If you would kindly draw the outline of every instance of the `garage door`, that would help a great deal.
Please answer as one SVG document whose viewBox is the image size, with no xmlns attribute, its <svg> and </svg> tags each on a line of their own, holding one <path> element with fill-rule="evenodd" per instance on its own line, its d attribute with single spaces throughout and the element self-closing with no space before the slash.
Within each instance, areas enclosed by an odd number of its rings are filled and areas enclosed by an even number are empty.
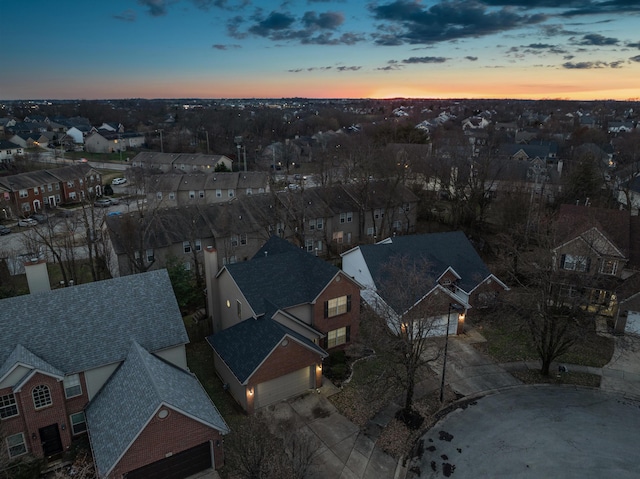
<svg viewBox="0 0 640 479">
<path fill-rule="evenodd" d="M 633 334 L 640 335 L 640 312 L 629 311 L 628 313 L 626 326 L 624 332 Z"/>
<path fill-rule="evenodd" d="M 182 479 L 208 468 L 212 467 L 210 442 L 199 445 L 161 460 L 131 471 L 126 475 L 127 479 Z"/>
<path fill-rule="evenodd" d="M 281 400 L 300 394 L 311 388 L 311 367 L 306 367 L 297 371 L 257 385 L 256 390 L 255 407 L 260 408 Z"/>
</svg>

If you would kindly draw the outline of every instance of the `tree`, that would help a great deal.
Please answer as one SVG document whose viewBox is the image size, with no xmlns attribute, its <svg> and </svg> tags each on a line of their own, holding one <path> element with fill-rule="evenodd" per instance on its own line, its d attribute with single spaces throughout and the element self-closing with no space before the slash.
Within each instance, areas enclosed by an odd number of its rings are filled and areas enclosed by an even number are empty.
<svg viewBox="0 0 640 479">
<path fill-rule="evenodd" d="M 181 309 L 186 309 L 202 301 L 201 288 L 197 287 L 193 274 L 185 268 L 184 264 L 175 256 L 169 256 L 166 261 L 166 267 L 176 298 Z"/>
<path fill-rule="evenodd" d="M 435 285 L 435 280 L 430 274 L 430 263 L 424 258 L 412 258 L 401 256 L 392 258 L 380 268 L 379 278 L 385 278 L 378 283 L 379 299 L 373 309 L 382 320 L 370 338 L 377 352 L 389 358 L 389 371 L 393 373 L 405 391 L 403 413 L 405 419 L 411 417 L 415 387 L 422 373 L 428 370 L 427 364 L 438 359 L 441 353 L 440 340 L 433 338 L 441 327 L 436 313 L 447 309 L 450 298 L 444 294 L 425 296 Z"/>
</svg>

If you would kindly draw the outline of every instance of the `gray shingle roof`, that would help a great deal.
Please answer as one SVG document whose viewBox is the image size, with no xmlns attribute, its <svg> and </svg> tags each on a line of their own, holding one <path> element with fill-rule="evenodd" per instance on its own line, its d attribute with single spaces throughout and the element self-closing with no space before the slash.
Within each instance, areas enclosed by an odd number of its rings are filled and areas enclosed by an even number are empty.
<svg viewBox="0 0 640 479">
<path fill-rule="evenodd" d="M 268 308 L 265 300 L 282 309 L 301 304 L 312 303 L 320 293 L 339 271 L 336 267 L 306 252 L 287 241 L 276 236 L 272 236 L 250 261 L 231 264 L 226 267 L 254 311 L 258 314 L 264 313 Z"/>
<path fill-rule="evenodd" d="M 241 384 L 245 382 L 262 362 L 266 359 L 273 349 L 287 336 L 295 339 L 317 353 L 322 357 L 326 357 L 327 353 L 311 341 L 268 317 L 262 317 L 258 319 L 251 318 L 246 320 L 207 338 L 208 342 L 232 371 Z"/>
<path fill-rule="evenodd" d="M 0 379 L 2 379 L 7 373 L 11 371 L 16 364 L 20 364 L 49 374 L 60 378 L 64 376 L 64 373 L 30 351 L 20 344 L 18 344 L 0 367 Z"/>
<path fill-rule="evenodd" d="M 153 351 L 188 343 L 188 338 L 166 269 L 44 292 L 0 300 L 0 364 L 4 364 L 19 343 L 32 353 L 66 374 L 74 373 L 124 360 L 132 339 L 138 341 L 146 350 Z"/>
<path fill-rule="evenodd" d="M 425 260 L 431 267 L 429 271 L 425 271 L 425 278 L 429 277 L 433 282 L 446 271 L 448 267 L 452 267 L 461 278 L 458 285 L 462 290 L 469 292 L 490 274 L 488 269 L 463 232 L 453 232 L 400 236 L 392 238 L 391 243 L 362 245 L 360 249 L 377 287 L 381 285 L 381 275 L 384 265 L 396 257 L 406 256 L 405 257 Z"/>
<path fill-rule="evenodd" d="M 126 359 L 86 409 L 86 416 L 95 462 L 99 473 L 105 475 L 114 467 L 121 456 L 130 446 L 152 416 L 163 405 L 192 418 L 225 434 L 229 432 L 228 426 L 196 378 L 191 374 L 149 353 L 136 342 L 132 342 Z"/>
</svg>

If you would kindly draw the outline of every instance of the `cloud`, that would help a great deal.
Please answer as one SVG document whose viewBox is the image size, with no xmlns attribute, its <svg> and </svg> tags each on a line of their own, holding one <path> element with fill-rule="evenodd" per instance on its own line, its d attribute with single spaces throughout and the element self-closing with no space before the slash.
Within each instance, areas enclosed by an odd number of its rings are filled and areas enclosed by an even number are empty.
<svg viewBox="0 0 640 479">
<path fill-rule="evenodd" d="M 322 29 L 335 29 L 344 23 L 344 17 L 341 13 L 333 12 L 322 13 L 319 15 L 314 12 L 306 12 L 302 19 L 302 23 L 307 27 L 316 27 Z"/>
<path fill-rule="evenodd" d="M 138 0 L 138 4 L 146 8 L 148 13 L 152 16 L 156 17 L 158 16 L 162 16 L 167 14 L 167 5 L 165 0 Z"/>
<path fill-rule="evenodd" d="M 215 44 L 211 46 L 213 47 L 212 48 L 219 50 L 223 50 L 237 49 L 241 48 L 241 45 L 235 44 Z"/>
<path fill-rule="evenodd" d="M 339 66 L 335 68 L 337 69 L 336 70 L 341 72 L 348 71 L 357 71 L 361 69 L 363 67 L 359 66 Z"/>
<path fill-rule="evenodd" d="M 559 10 L 559 15 L 568 16 L 608 14 L 635 12 L 640 11 L 640 7 L 637 1 L 633 0 L 568 0 L 564 1 L 556 0 L 479 0 L 484 4 L 495 7 L 517 7 L 523 9 L 527 9 L 546 8 Z"/>
<path fill-rule="evenodd" d="M 619 41 L 618 39 L 610 37 L 605 37 L 599 34 L 588 34 L 584 35 L 582 41 L 579 42 L 580 45 L 607 46 L 613 45 L 617 45 Z"/>
<path fill-rule="evenodd" d="M 268 37 L 275 31 L 285 30 L 293 24 L 296 20 L 291 16 L 277 12 L 271 12 L 266 18 L 249 28 L 249 32 L 259 36 Z"/>
<path fill-rule="evenodd" d="M 231 0 L 190 0 L 199 9 L 207 11 L 213 7 L 225 10 L 232 11 L 242 10 L 244 8 L 252 4 L 250 0 L 239 0 L 235 1 Z"/>
<path fill-rule="evenodd" d="M 464 38 L 479 37 L 527 26 L 545 21 L 548 17 L 542 14 L 523 14 L 512 8 L 504 8 L 497 10 L 489 9 L 477 0 L 445 0 L 430 6 L 424 6 L 416 1 L 404 0 L 397 0 L 390 3 L 370 6 L 374 19 L 380 22 L 379 33 L 374 34 L 376 43 L 383 45 L 395 45 L 403 43 L 418 44 L 427 44 Z"/>
<path fill-rule="evenodd" d="M 412 57 L 402 60 L 402 63 L 409 64 L 432 63 L 443 63 L 447 61 L 447 58 L 443 57 L 436 57 L 428 56 L 426 57 Z"/>
<path fill-rule="evenodd" d="M 300 68 L 287 70 L 287 72 L 294 73 L 306 72 L 321 71 L 325 71 L 330 70 L 334 67 L 330 66 L 325 66 L 321 67 L 316 67 Z"/>
<path fill-rule="evenodd" d="M 619 61 L 609 63 L 601 61 L 597 61 L 591 62 L 590 60 L 586 62 L 565 62 L 562 66 L 566 69 L 589 69 L 612 68 L 619 68 L 623 62 Z"/>
<path fill-rule="evenodd" d="M 632 43 L 627 43 L 626 46 L 632 48 L 636 48 L 640 49 L 640 42 L 634 42 Z"/>
<path fill-rule="evenodd" d="M 118 20 L 129 22 L 134 22 L 136 19 L 136 13 L 133 9 L 128 9 L 119 14 L 113 15 L 113 19 L 114 18 Z"/>
<path fill-rule="evenodd" d="M 477 61 L 478 59 L 478 57 L 474 56 L 465 56 L 464 58 L 470 61 Z"/>
<path fill-rule="evenodd" d="M 640 55 L 636 55 L 638 56 L 631 57 L 630 60 L 636 62 L 640 62 Z"/>
</svg>

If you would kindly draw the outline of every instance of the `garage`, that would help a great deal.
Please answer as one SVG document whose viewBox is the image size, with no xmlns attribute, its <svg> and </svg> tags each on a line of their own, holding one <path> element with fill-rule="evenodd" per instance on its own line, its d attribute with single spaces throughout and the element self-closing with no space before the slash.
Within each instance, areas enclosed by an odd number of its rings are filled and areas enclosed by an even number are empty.
<svg viewBox="0 0 640 479">
<path fill-rule="evenodd" d="M 635 334 L 636 335 L 640 335 L 640 312 L 629 311 L 627 316 L 627 320 L 625 328 L 625 333 Z"/>
<path fill-rule="evenodd" d="M 161 460 L 131 471 L 126 475 L 127 479 L 182 479 L 206 469 L 212 467 L 212 456 L 210 442 L 206 442 L 199 445 Z"/>
<path fill-rule="evenodd" d="M 256 388 L 255 409 L 260 408 L 281 400 L 306 392 L 312 385 L 313 376 L 311 367 L 306 367 L 275 379 L 258 384 Z"/>
</svg>

